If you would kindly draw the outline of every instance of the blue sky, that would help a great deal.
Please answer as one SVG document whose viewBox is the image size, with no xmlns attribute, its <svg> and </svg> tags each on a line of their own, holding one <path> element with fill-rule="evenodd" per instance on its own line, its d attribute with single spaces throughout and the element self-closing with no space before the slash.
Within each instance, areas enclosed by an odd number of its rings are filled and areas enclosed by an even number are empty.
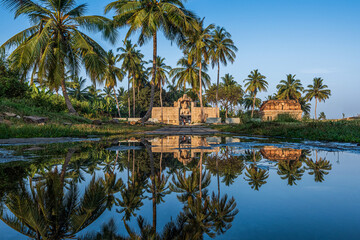
<svg viewBox="0 0 360 240">
<path fill-rule="evenodd" d="M 243 85 L 243 81 L 252 69 L 259 69 L 262 74 L 266 76 L 269 83 L 269 89 L 267 93 L 263 93 L 259 96 L 263 98 L 269 94 L 273 94 L 279 81 L 286 78 L 286 74 L 296 74 L 305 87 L 312 82 L 313 77 L 322 77 L 332 91 L 332 97 L 324 103 L 318 104 L 318 112 L 324 111 L 329 118 L 340 118 L 344 112 L 347 116 L 360 115 L 360 76 L 357 72 L 360 66 L 360 1 L 350 0 L 270 0 L 221 0 L 189 0 L 185 5 L 201 17 L 205 17 L 206 24 L 213 23 L 226 28 L 232 35 L 235 43 L 239 49 L 235 63 L 222 68 L 221 76 L 227 73 L 232 74 L 239 83 Z M 24 17 L 14 20 L 13 14 L 3 7 L 0 7 L 0 44 L 30 24 Z M 166 58 L 167 64 L 174 67 L 181 54 L 177 47 L 162 37 L 159 38 L 159 55 Z M 103 8 L 111 0 L 79 0 L 80 3 L 88 2 L 88 14 L 103 14 Z M 102 40 L 99 34 L 95 36 L 106 49 L 115 49 L 120 46 L 126 30 L 120 30 L 119 42 L 114 46 Z M 151 59 L 151 42 L 141 48 L 147 59 Z M 216 70 L 209 70 L 213 82 L 216 82 Z M 126 86 L 125 82 L 119 85 Z"/>
</svg>

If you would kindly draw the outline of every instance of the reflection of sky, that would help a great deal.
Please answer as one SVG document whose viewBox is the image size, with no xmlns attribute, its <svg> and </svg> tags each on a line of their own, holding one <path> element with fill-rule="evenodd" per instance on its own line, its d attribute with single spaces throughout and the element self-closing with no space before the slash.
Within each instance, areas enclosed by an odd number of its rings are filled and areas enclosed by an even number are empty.
<svg viewBox="0 0 360 240">
<path fill-rule="evenodd" d="M 360 1 L 356 0 L 341 1 L 337 0 L 303 0 L 299 1 L 277 0 L 264 0 L 250 1 L 228 0 L 224 1 L 212 0 L 189 0 L 185 5 L 201 17 L 205 17 L 205 24 L 213 23 L 225 27 L 233 36 L 234 41 L 239 50 L 235 64 L 221 68 L 221 75 L 228 73 L 234 75 L 236 81 L 242 84 L 250 71 L 257 68 L 266 76 L 269 83 L 269 92 L 259 94 L 262 99 L 276 91 L 276 85 L 289 73 L 296 74 L 305 86 L 309 85 L 314 77 L 323 77 L 333 93 L 332 97 L 326 102 L 318 105 L 318 113 L 324 111 L 329 118 L 340 118 L 344 112 L 347 117 L 360 113 L 358 109 L 360 81 L 359 76 L 355 73 L 360 64 L 360 29 L 357 25 L 360 21 Z M 0 6 L 0 19 L 1 25 L 0 44 L 29 25 L 28 21 L 21 17 L 17 20 L 13 21 L 13 14 Z M 175 68 L 177 60 L 181 57 L 181 52 L 160 34 L 158 54 L 166 59 L 167 64 Z M 104 6 L 112 0 L 79 0 L 78 3 L 88 3 L 89 7 L 88 14 L 103 14 Z M 98 35 L 91 35 L 107 49 L 115 49 L 120 46 L 126 30 L 120 30 L 120 39 L 114 47 L 106 42 Z M 150 42 L 141 48 L 147 61 L 152 55 L 152 45 Z M 209 71 L 213 83 L 216 79 L 216 70 Z M 126 80 L 120 86 L 126 87 Z"/>
<path fill-rule="evenodd" d="M 236 179 L 232 185 L 227 186 L 221 181 L 221 195 L 227 194 L 235 198 L 239 212 L 236 216 L 231 229 L 224 235 L 215 239 L 342 239 L 359 239 L 360 233 L 358 227 L 360 223 L 360 209 L 358 205 L 360 201 L 360 192 L 358 184 L 360 180 L 360 168 L 359 153 L 318 151 L 318 157 L 325 158 L 331 162 L 332 168 L 329 174 L 324 176 L 325 181 L 321 183 L 314 182 L 314 176 L 305 172 L 301 180 L 297 181 L 297 185 L 287 186 L 287 180 L 282 180 L 277 173 L 276 163 L 263 159 L 257 164 L 265 168 L 269 166 L 269 177 L 259 191 L 254 191 L 244 179 L 244 173 Z M 183 206 L 178 201 L 175 193 L 165 196 L 165 202 L 157 205 L 158 227 L 159 232 L 171 219 L 175 220 Z M 119 232 L 126 233 L 121 219 L 122 215 L 115 212 L 115 206 L 111 212 L 107 211 L 83 232 L 97 231 L 102 224 L 107 222 L 113 217 L 118 227 Z M 143 216 L 150 225 L 152 221 L 152 200 L 144 199 L 144 206 L 136 214 Z M 3 239 L 25 239 L 20 235 L 14 232 L 0 222 L 0 229 Z M 217 193 L 217 177 L 213 176 L 209 188 L 209 195 L 213 192 Z M 245 154 L 243 148 L 228 148 L 235 155 Z M 126 184 L 127 180 L 127 169 L 117 174 Z M 312 151 L 310 158 L 316 160 L 315 151 Z M 133 217 L 129 225 L 136 226 L 136 222 Z M 95 175 L 103 177 L 103 172 L 98 170 Z M 86 176 L 85 182 L 90 183 L 91 176 Z M 79 188 L 81 194 L 84 190 L 85 184 Z M 146 196 L 151 195 L 145 192 Z M 163 169 L 164 174 L 167 169 Z"/>
</svg>

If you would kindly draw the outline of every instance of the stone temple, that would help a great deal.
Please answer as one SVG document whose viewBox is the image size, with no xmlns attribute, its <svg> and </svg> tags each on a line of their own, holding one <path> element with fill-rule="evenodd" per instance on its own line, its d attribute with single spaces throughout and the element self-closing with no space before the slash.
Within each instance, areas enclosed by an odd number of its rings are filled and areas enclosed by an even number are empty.
<svg viewBox="0 0 360 240">
<path fill-rule="evenodd" d="M 298 120 L 301 120 L 303 111 L 301 110 L 301 106 L 299 102 L 295 100 L 269 100 L 264 102 L 260 108 L 260 114 L 263 121 L 269 121 L 276 120 L 277 116 L 283 114 L 287 114 Z"/>
<path fill-rule="evenodd" d="M 189 97 L 185 93 L 178 101 L 174 102 L 174 107 L 154 107 L 152 110 L 152 119 L 156 119 L 161 122 L 168 124 L 177 125 L 188 125 L 194 123 L 201 123 L 201 107 L 196 107 L 194 101 Z M 207 118 L 219 118 L 220 114 L 219 108 L 213 107 L 204 107 L 204 120 L 206 121 Z M 163 120 L 161 116 L 163 111 Z"/>
</svg>

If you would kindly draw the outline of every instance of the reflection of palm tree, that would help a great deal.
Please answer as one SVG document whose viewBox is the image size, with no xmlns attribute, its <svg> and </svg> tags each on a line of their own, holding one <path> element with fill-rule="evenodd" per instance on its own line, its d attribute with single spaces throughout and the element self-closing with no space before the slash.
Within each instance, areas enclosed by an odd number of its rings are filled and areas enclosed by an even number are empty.
<svg viewBox="0 0 360 240">
<path fill-rule="evenodd" d="M 213 219 L 215 230 L 218 234 L 220 233 L 224 233 L 229 229 L 230 229 L 232 225 L 231 224 L 233 221 L 235 217 L 238 212 L 238 209 L 236 209 L 236 203 L 234 198 L 233 197 L 229 199 L 227 195 L 221 198 L 213 193 L 212 196 L 210 204 L 211 215 Z"/>
<path fill-rule="evenodd" d="M 116 198 L 113 196 L 117 193 L 120 192 L 123 187 L 123 183 L 122 179 L 117 179 L 117 175 L 111 172 L 109 173 L 105 173 L 104 179 L 101 180 L 104 187 L 107 198 L 107 207 L 110 211 L 112 207 L 112 206 L 116 204 Z"/>
<path fill-rule="evenodd" d="M 74 238 L 76 234 L 91 224 L 103 213 L 106 208 L 106 200 L 105 189 L 100 180 L 93 178 L 84 193 L 83 198 L 78 199 L 78 189 L 74 182 L 70 182 L 65 193 L 61 176 L 56 171 L 47 173 L 45 180 L 30 186 L 30 191 L 23 186 L 17 191 L 12 193 L 7 196 L 6 206 L 14 216 L 2 215 L 1 220 L 17 231 L 33 239 L 55 239 Z"/>
<path fill-rule="evenodd" d="M 246 167 L 246 171 L 245 176 L 248 178 L 245 178 L 246 182 L 247 180 L 252 189 L 258 191 L 261 186 L 267 183 L 265 180 L 269 177 L 269 175 L 267 171 L 263 169 L 258 168 L 256 165 L 252 165 L 252 167 L 250 168 Z"/>
<path fill-rule="evenodd" d="M 141 178 L 137 176 L 134 181 L 129 181 L 129 182 L 128 186 L 124 188 L 120 191 L 121 195 L 121 199 L 116 199 L 116 205 L 122 207 L 122 209 L 121 210 L 117 210 L 118 213 L 122 213 L 124 212 L 123 220 L 129 220 L 131 216 L 136 216 L 136 215 L 135 211 L 140 209 L 141 206 L 143 206 L 142 200 L 144 199 L 143 195 L 144 193 L 144 189 L 146 180 L 145 178 Z"/>
<path fill-rule="evenodd" d="M 78 239 L 83 240 L 103 240 L 105 239 L 110 240 L 108 239 L 115 240 L 122 240 L 127 238 L 121 236 L 118 234 L 117 233 L 117 228 L 113 219 L 112 219 L 107 223 L 102 225 L 101 230 L 99 233 L 89 233 Z"/>
<path fill-rule="evenodd" d="M 185 175 L 185 171 L 183 170 L 181 171 L 177 171 L 175 172 L 175 176 L 173 176 L 172 181 L 169 186 L 171 191 L 173 192 L 180 193 L 178 197 L 179 201 L 184 203 L 189 201 L 193 199 L 198 195 L 199 191 L 199 175 L 200 175 L 198 171 L 194 171 L 192 172 L 187 176 Z M 210 185 L 210 182 L 211 176 L 205 172 L 202 176 L 202 187 L 205 188 Z"/>
<path fill-rule="evenodd" d="M 278 165 L 278 169 L 277 173 L 282 177 L 280 178 L 284 180 L 287 179 L 288 181 L 288 185 L 292 186 L 293 185 L 295 184 L 296 186 L 296 181 L 297 181 L 301 180 L 301 176 L 302 177 L 305 170 L 300 168 L 302 167 L 302 161 L 289 161 L 285 160 L 283 161 L 279 161 Z"/>
<path fill-rule="evenodd" d="M 315 162 L 311 159 L 307 159 L 305 162 L 307 166 L 306 170 L 312 170 L 308 173 L 311 175 L 314 175 L 314 178 L 315 182 L 323 182 L 324 180 L 324 175 L 328 175 L 330 170 L 332 169 L 332 164 L 331 166 L 330 162 L 323 158 L 318 159 Z"/>
</svg>

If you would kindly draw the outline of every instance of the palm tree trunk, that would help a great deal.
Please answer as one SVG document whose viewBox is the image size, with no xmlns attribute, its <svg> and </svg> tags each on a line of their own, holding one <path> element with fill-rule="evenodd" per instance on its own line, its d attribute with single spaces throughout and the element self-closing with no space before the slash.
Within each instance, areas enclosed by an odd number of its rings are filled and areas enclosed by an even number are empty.
<svg viewBox="0 0 360 240">
<path fill-rule="evenodd" d="M 119 118 L 121 118 L 121 116 L 120 112 L 118 99 L 116 93 L 115 89 L 113 86 L 114 96 L 116 101 L 117 107 Z"/>
<path fill-rule="evenodd" d="M 135 93 L 136 95 L 135 86 L 135 74 L 134 74 L 132 86 L 133 90 L 133 117 L 135 118 L 136 113 L 136 109 L 135 102 L 136 104 Z"/>
<path fill-rule="evenodd" d="M 220 197 L 220 183 L 219 179 L 220 181 L 219 176 L 219 172 L 218 163 L 219 159 L 218 157 L 218 153 L 216 153 L 216 162 L 217 176 L 218 193 L 218 201 Z"/>
<path fill-rule="evenodd" d="M 219 87 L 220 71 L 220 60 L 218 60 L 218 68 L 217 79 L 217 83 L 216 98 L 216 108 L 218 108 L 218 99 Z M 219 117 L 218 115 L 217 117 Z"/>
<path fill-rule="evenodd" d="M 199 187 L 200 195 L 200 199 L 202 199 L 202 163 L 203 157 L 203 153 L 201 150 L 200 161 L 200 174 Z"/>
<path fill-rule="evenodd" d="M 61 82 L 61 85 L 64 99 L 70 114 L 78 115 L 76 111 L 72 105 L 72 104 L 67 93 L 66 87 L 65 84 L 65 79 L 63 78 Z"/>
<path fill-rule="evenodd" d="M 254 94 L 253 102 L 252 109 L 251 118 L 253 118 L 255 106 L 256 96 L 255 92 Z"/>
<path fill-rule="evenodd" d="M 315 120 L 317 120 L 317 98 L 315 98 Z"/>
<path fill-rule="evenodd" d="M 128 118 L 132 117 L 131 116 L 130 111 L 131 111 L 130 100 L 130 71 L 128 74 Z"/>
<path fill-rule="evenodd" d="M 201 122 L 203 123 L 205 121 L 204 116 L 204 111 L 202 97 L 202 63 L 200 59 L 199 75 L 199 96 L 200 100 L 201 114 Z"/>
<path fill-rule="evenodd" d="M 159 85 L 160 83 L 160 98 L 161 112 L 161 121 L 163 124 L 163 108 L 162 93 L 162 86 L 161 79 Z"/>
<path fill-rule="evenodd" d="M 152 191 L 152 195 L 153 213 L 153 230 L 155 234 L 156 232 L 157 217 L 156 208 L 156 190 L 155 175 L 154 162 L 153 153 L 150 146 L 149 146 L 148 142 L 144 141 L 141 142 L 145 145 L 147 153 L 149 154 L 151 170 L 151 174 L 152 188 L 151 193 Z"/>
<path fill-rule="evenodd" d="M 75 153 L 75 149 L 69 149 L 65 158 L 65 160 L 62 166 L 62 168 L 60 176 L 61 184 L 64 185 L 65 176 L 67 168 L 68 165 L 71 159 L 73 154 Z"/>
<path fill-rule="evenodd" d="M 153 66 L 152 73 L 151 88 L 151 92 L 150 105 L 148 110 L 144 117 L 141 120 L 142 123 L 144 123 L 149 119 L 151 115 L 154 102 L 155 83 L 156 71 L 156 67 L 157 49 L 157 32 L 154 32 L 153 37 Z"/>
<path fill-rule="evenodd" d="M 132 174 L 133 184 L 135 181 L 134 177 L 135 175 L 135 149 L 133 149 L 133 165 Z M 134 144 L 133 145 L 134 147 Z"/>
</svg>

